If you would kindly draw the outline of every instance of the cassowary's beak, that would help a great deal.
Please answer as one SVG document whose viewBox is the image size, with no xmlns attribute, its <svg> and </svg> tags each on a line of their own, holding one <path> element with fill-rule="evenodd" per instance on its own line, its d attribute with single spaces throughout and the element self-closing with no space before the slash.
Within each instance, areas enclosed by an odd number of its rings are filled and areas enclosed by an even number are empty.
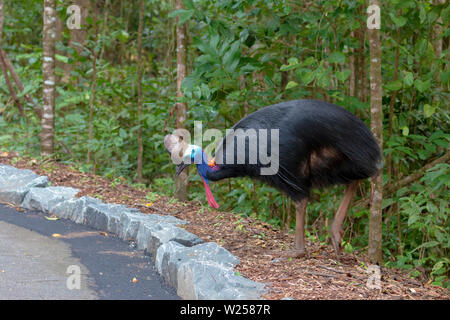
<svg viewBox="0 0 450 320">
<path fill-rule="evenodd" d="M 189 166 L 189 164 L 184 164 L 186 163 L 182 162 L 180 164 L 176 166 L 176 172 L 175 176 L 178 176 L 185 168 Z"/>
</svg>

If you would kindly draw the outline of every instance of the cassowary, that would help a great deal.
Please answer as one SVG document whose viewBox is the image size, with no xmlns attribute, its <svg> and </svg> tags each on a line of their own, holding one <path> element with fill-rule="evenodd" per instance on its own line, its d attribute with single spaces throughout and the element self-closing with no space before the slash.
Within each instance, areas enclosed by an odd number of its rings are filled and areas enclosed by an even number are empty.
<svg viewBox="0 0 450 320">
<path fill-rule="evenodd" d="M 172 135 L 165 136 L 165 147 L 170 154 L 179 153 L 182 161 L 177 166 L 177 175 L 191 163 L 195 163 L 204 184 L 209 204 L 213 207 L 219 208 L 209 188 L 209 181 L 216 181 L 227 178 L 246 176 L 264 181 L 291 197 L 296 207 L 295 250 L 289 251 L 288 256 L 300 257 L 305 255 L 304 226 L 304 217 L 311 188 L 343 184 L 347 186 L 344 196 L 330 229 L 331 241 L 338 259 L 343 232 L 342 226 L 350 204 L 356 190 L 358 181 L 378 174 L 382 160 L 380 149 L 372 134 L 362 121 L 340 106 L 316 100 L 297 100 L 264 107 L 245 117 L 233 126 L 234 134 L 228 134 L 218 146 L 213 159 L 209 159 L 199 146 L 188 144 L 179 137 Z M 264 143 L 264 135 L 256 135 L 256 140 L 251 137 L 250 132 L 264 132 L 268 140 Z M 261 174 L 262 170 L 271 166 L 277 169 L 268 174 Z M 273 163 L 268 163 L 260 155 L 269 155 Z M 278 138 L 277 145 L 266 142 L 273 138 Z M 245 144 L 236 143 L 243 136 Z M 258 155 L 255 160 L 254 153 Z"/>
</svg>

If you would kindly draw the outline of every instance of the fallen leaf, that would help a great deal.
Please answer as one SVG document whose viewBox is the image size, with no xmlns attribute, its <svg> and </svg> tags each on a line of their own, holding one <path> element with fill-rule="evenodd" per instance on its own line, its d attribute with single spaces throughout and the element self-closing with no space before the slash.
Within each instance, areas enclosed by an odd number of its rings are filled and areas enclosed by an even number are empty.
<svg viewBox="0 0 450 320">
<path fill-rule="evenodd" d="M 98 233 L 103 236 L 107 236 L 109 235 L 105 232 L 101 231 Z"/>
<path fill-rule="evenodd" d="M 51 221 L 55 221 L 60 219 L 57 217 L 51 217 L 45 216 L 46 219 Z"/>
<path fill-rule="evenodd" d="M 51 237 L 60 238 L 63 236 L 61 234 L 55 233 L 51 235 L 53 236 Z"/>
<path fill-rule="evenodd" d="M 138 283 L 138 281 L 136 277 L 135 276 L 132 280 L 133 283 Z"/>
</svg>

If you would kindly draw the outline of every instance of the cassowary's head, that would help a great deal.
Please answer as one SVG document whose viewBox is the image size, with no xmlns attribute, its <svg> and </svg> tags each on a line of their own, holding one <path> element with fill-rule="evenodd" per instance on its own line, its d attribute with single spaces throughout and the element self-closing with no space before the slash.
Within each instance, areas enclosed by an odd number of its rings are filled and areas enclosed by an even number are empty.
<svg viewBox="0 0 450 320">
<path fill-rule="evenodd" d="M 180 174 L 185 168 L 194 163 L 198 165 L 202 165 L 207 162 L 207 157 L 199 146 L 194 145 L 186 143 L 183 139 L 184 138 L 169 134 L 165 138 L 164 142 L 166 150 L 168 151 L 171 156 L 172 160 L 177 164 L 176 176 Z"/>
<path fill-rule="evenodd" d="M 207 172 L 211 170 L 208 163 L 208 157 L 199 146 L 188 144 L 180 137 L 170 134 L 165 137 L 164 141 L 165 147 L 171 156 L 172 160 L 177 164 L 176 172 L 176 176 L 180 174 L 183 170 L 191 164 L 196 164 L 197 170 L 203 181 L 208 201 L 211 206 L 215 208 L 219 207 L 215 200 L 209 187 L 209 181 L 207 177 Z"/>
</svg>

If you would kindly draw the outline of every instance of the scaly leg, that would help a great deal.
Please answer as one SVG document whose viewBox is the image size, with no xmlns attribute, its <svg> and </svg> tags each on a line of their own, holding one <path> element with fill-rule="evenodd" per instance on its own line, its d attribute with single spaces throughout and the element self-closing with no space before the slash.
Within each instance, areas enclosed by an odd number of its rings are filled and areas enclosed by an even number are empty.
<svg viewBox="0 0 450 320">
<path fill-rule="evenodd" d="M 358 181 L 354 181 L 348 185 L 343 198 L 330 229 L 331 242 L 334 248 L 337 260 L 339 260 L 339 256 L 340 246 L 344 231 L 342 226 L 346 216 L 349 207 L 358 185 Z"/>
<path fill-rule="evenodd" d="M 306 198 L 298 202 L 294 202 L 296 209 L 296 222 L 295 235 L 294 250 L 288 250 L 282 255 L 284 256 L 296 258 L 306 256 L 305 241 L 305 234 L 304 230 L 305 218 L 305 214 L 307 206 L 308 198 Z"/>
</svg>

